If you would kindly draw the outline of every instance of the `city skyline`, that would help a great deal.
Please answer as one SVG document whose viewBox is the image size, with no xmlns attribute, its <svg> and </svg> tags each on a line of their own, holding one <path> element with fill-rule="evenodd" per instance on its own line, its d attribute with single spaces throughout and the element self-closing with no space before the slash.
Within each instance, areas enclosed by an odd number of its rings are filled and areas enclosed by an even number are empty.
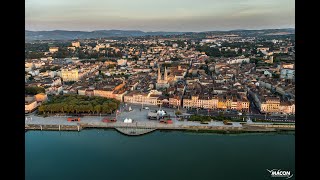
<svg viewBox="0 0 320 180">
<path fill-rule="evenodd" d="M 144 0 L 133 1 L 123 0 L 119 0 L 99 1 L 101 0 L 86 1 L 82 0 L 65 2 L 61 0 L 51 1 L 27 0 L 25 16 L 26 30 L 36 31 L 47 30 L 72 30 L 87 31 L 117 29 L 122 30 L 161 31 L 193 32 L 242 29 L 263 29 L 294 28 L 295 8 L 294 1 L 288 0 L 279 1 L 271 0 L 267 1 L 239 0 L 232 0 L 224 2 L 213 0 L 202 0 L 195 2 L 188 0 L 183 1 L 181 0 L 172 1 L 164 0 L 160 2 L 152 2 Z"/>
</svg>

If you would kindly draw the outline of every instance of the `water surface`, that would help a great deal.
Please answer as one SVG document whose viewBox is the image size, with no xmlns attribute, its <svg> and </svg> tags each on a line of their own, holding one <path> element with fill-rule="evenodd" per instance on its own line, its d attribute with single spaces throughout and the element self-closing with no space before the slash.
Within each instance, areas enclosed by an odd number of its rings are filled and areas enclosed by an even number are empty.
<svg viewBox="0 0 320 180">
<path fill-rule="evenodd" d="M 171 179 L 178 180 L 200 180 L 204 179 L 221 180 L 251 179 L 255 180 L 264 179 L 272 179 L 266 169 L 276 169 L 289 170 L 294 174 L 295 168 L 295 136 L 291 134 L 278 134 L 274 133 L 260 134 L 239 134 L 235 135 L 190 133 L 177 131 L 165 132 L 156 131 L 146 135 L 135 137 L 125 136 L 113 130 L 91 129 L 78 132 L 40 131 L 29 131 L 25 134 L 26 172 L 26 180 L 132 180 L 167 180 Z"/>
</svg>

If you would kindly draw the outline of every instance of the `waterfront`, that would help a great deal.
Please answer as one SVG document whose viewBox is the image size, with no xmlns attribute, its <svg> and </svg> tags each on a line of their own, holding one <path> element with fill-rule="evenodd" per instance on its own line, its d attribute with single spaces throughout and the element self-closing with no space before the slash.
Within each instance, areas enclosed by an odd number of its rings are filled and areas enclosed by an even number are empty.
<svg viewBox="0 0 320 180">
<path fill-rule="evenodd" d="M 200 133 L 192 133 L 173 131 L 168 132 L 156 131 L 144 136 L 132 137 L 125 136 L 113 130 L 93 129 L 79 132 L 47 131 L 29 131 L 25 134 L 26 140 L 26 180 L 51 179 L 66 179 L 70 180 L 75 179 L 79 180 L 92 179 L 110 179 L 114 180 L 123 179 L 185 179 L 271 179 L 269 174 L 266 169 L 277 169 L 290 170 L 294 175 L 295 169 L 295 154 L 294 133 L 286 134 L 267 133 L 263 134 L 252 134 L 230 135 Z"/>
</svg>

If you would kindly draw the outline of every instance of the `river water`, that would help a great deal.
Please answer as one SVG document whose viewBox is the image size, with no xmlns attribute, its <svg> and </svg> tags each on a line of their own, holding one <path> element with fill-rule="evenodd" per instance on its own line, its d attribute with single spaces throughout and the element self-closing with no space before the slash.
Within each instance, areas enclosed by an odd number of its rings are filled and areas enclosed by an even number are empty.
<svg viewBox="0 0 320 180">
<path fill-rule="evenodd" d="M 276 169 L 287 170 L 295 174 L 295 134 L 278 134 L 274 133 L 256 134 L 241 134 L 233 135 L 198 133 L 171 131 L 156 131 L 146 135 L 134 137 L 125 136 L 114 130 L 91 129 L 78 132 L 40 131 L 29 131 L 25 133 L 25 174 L 26 180 L 149 180 L 207 180 L 232 180 L 243 179 L 247 180 L 274 179 L 266 169 Z M 294 175 L 291 179 L 295 179 Z"/>
</svg>

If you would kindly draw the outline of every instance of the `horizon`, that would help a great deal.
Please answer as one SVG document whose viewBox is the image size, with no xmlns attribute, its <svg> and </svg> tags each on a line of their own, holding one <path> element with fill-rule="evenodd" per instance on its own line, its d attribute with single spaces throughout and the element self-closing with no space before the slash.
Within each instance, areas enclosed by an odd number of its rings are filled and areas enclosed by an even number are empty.
<svg viewBox="0 0 320 180">
<path fill-rule="evenodd" d="M 52 31 L 77 31 L 86 32 L 103 31 L 133 31 L 150 32 L 176 32 L 187 33 L 191 32 L 193 33 L 210 32 L 214 32 L 218 31 L 220 32 L 237 31 L 251 31 L 268 30 L 273 30 L 290 29 L 295 29 L 295 27 L 286 27 L 282 28 L 275 28 L 257 29 L 239 29 L 221 30 L 217 30 L 199 31 L 145 31 L 137 29 L 106 29 L 88 30 L 67 30 L 63 29 L 45 30 L 31 30 L 25 29 L 25 31 L 34 31 L 32 32 L 45 31 L 49 32 Z"/>
<path fill-rule="evenodd" d="M 160 1 L 140 0 L 133 1 L 127 0 L 110 0 L 106 1 L 98 0 L 71 0 L 67 1 L 61 0 L 27 0 L 25 6 L 25 29 L 32 31 L 51 31 L 55 30 L 80 31 L 95 31 L 95 29 L 105 29 L 128 30 L 137 29 L 146 32 L 156 32 L 160 31 L 169 32 L 195 32 L 218 31 L 228 31 L 238 29 L 248 29 L 252 30 L 267 29 L 281 29 L 291 27 L 295 27 L 295 2 L 291 0 L 262 0 L 258 1 L 254 0 L 230 0 L 226 1 L 212 0 L 200 0 L 196 2 L 189 0 L 164 0 Z"/>
</svg>

